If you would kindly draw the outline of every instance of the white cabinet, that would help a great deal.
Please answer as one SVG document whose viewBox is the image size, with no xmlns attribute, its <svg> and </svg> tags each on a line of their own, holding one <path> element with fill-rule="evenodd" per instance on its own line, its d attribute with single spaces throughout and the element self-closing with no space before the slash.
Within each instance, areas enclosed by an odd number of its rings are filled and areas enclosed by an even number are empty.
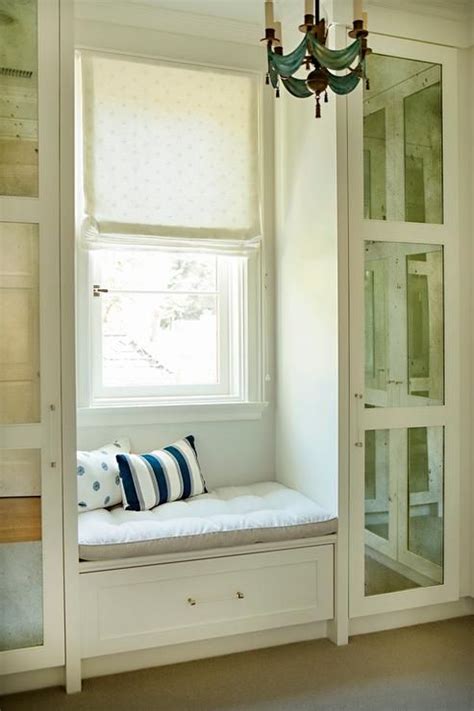
<svg viewBox="0 0 474 711">
<path fill-rule="evenodd" d="M 9 3 L 0 27 L 0 419 L 0 673 L 12 673 L 64 664 L 64 647 L 61 459 L 59 233 L 59 0 L 26 0 L 20 3 Z"/>
<path fill-rule="evenodd" d="M 222 557 L 213 559 L 84 573 L 80 577 L 82 653 L 84 658 L 212 638 L 331 619 L 333 615 L 333 545 L 326 544 L 307 548 Z"/>
<path fill-rule="evenodd" d="M 351 405 L 350 430 L 350 617 L 405 609 L 459 598 L 459 365 L 459 310 L 457 180 L 457 123 L 456 52 L 447 48 L 377 36 L 370 41 L 374 51 L 367 62 L 371 90 L 349 96 L 349 216 Z"/>
</svg>

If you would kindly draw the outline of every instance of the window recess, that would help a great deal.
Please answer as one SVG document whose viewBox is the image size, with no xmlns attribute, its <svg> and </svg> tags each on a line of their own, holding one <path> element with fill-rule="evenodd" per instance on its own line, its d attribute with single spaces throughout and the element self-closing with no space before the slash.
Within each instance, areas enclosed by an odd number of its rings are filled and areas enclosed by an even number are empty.
<svg viewBox="0 0 474 711">
<path fill-rule="evenodd" d="M 85 51 L 78 54 L 80 157 L 80 183 L 78 232 L 79 376 L 80 406 L 95 407 L 246 402 L 261 401 L 260 294 L 261 255 L 259 130 L 257 77 L 250 74 Z"/>
</svg>

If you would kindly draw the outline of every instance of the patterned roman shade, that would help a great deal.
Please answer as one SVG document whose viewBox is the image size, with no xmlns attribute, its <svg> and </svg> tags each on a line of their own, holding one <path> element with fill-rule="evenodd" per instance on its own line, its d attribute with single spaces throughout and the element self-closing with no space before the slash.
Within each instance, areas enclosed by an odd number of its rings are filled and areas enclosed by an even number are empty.
<svg viewBox="0 0 474 711">
<path fill-rule="evenodd" d="M 257 78 L 249 74 L 82 51 L 80 57 L 82 84 L 83 166 L 84 184 L 83 207 L 85 217 L 83 233 L 86 242 L 120 242 L 126 236 L 148 244 L 157 238 L 237 241 L 244 242 L 260 237 L 258 110 Z"/>
</svg>

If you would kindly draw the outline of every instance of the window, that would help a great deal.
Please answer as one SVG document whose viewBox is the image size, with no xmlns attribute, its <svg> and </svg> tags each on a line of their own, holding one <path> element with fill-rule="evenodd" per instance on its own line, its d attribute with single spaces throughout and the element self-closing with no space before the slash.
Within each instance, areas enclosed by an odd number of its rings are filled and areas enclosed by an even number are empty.
<svg viewBox="0 0 474 711">
<path fill-rule="evenodd" d="M 115 398 L 224 397 L 242 399 L 245 395 L 238 365 L 242 360 L 240 332 L 244 314 L 240 311 L 244 301 L 241 286 L 246 270 L 246 259 L 238 256 L 206 255 L 182 251 L 146 250 L 137 251 L 115 250 L 101 250 L 91 255 L 92 294 L 91 327 L 92 396 L 94 403 Z"/>
<path fill-rule="evenodd" d="M 259 399 L 260 234 L 258 111 L 256 78 L 250 74 L 167 64 L 84 51 L 79 58 L 80 81 L 79 142 L 80 146 L 78 257 L 79 390 L 82 407 L 181 403 L 246 402 Z"/>
</svg>

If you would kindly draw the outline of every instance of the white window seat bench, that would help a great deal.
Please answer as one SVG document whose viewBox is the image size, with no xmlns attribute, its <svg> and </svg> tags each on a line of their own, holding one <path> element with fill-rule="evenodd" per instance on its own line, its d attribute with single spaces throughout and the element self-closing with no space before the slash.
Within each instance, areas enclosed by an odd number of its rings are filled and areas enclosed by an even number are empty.
<svg viewBox="0 0 474 711">
<path fill-rule="evenodd" d="M 336 540 L 337 518 L 298 492 L 272 481 L 245 486 L 220 488 L 185 501 L 164 504 L 151 511 L 138 512 L 124 511 L 122 507 L 85 512 L 79 515 L 81 636 L 81 656 L 84 660 L 115 655 L 221 638 L 225 651 L 234 651 L 235 635 L 280 629 L 281 643 L 305 637 L 308 633 L 308 624 L 331 620 L 334 615 L 334 547 Z M 248 649 L 255 645 L 255 637 L 249 636 Z M 183 658 L 192 658 L 187 651 L 183 646 Z M 136 668 L 133 654 L 129 668 Z M 109 669 L 117 669 L 111 660 Z"/>
<path fill-rule="evenodd" d="M 167 503 L 149 511 L 127 511 L 121 506 L 110 509 L 100 509 L 79 514 L 79 554 L 81 559 L 91 561 L 116 559 L 211 549 L 223 547 L 244 545 L 318 537 L 334 533 L 337 529 L 337 517 L 300 493 L 275 482 L 263 482 L 246 486 L 222 487 L 187 500 Z"/>
</svg>

